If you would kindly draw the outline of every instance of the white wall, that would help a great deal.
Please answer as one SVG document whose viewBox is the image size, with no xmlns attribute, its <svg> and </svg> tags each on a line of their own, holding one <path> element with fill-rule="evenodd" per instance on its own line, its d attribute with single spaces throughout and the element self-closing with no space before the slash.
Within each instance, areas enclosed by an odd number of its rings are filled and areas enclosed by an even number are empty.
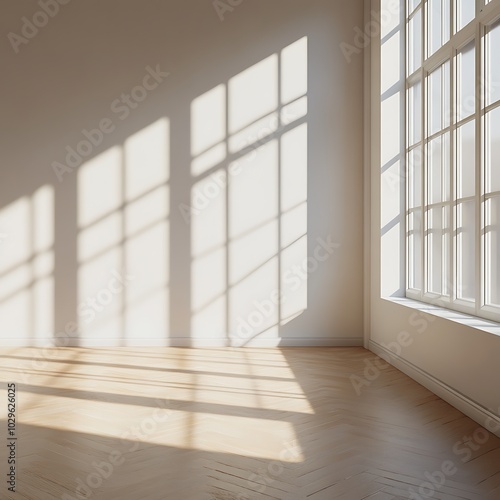
<svg viewBox="0 0 500 500">
<path fill-rule="evenodd" d="M 4 63 L 0 87 L 2 97 L 0 231 L 6 233 L 0 255 L 0 344 L 45 344 L 57 332 L 70 331 L 73 344 L 227 344 L 227 335 L 236 333 L 239 318 L 245 319 L 280 286 L 287 301 L 270 312 L 241 344 L 253 337 L 261 345 L 281 343 L 358 344 L 362 335 L 362 142 L 363 59 L 357 54 L 349 64 L 340 50 L 340 42 L 350 41 L 363 21 L 362 1 L 343 0 L 247 0 L 225 12 L 221 22 L 211 0 L 133 2 L 128 0 L 69 2 L 14 53 L 11 32 L 22 36 L 23 16 L 31 20 L 41 8 L 34 2 L 22 0 L 6 4 L 2 12 L 0 58 Z M 190 109 L 194 100 L 205 95 L 208 108 L 200 116 L 213 118 L 198 125 L 208 148 L 233 112 L 253 118 L 271 111 L 265 105 L 276 101 L 279 69 L 288 64 L 291 89 L 304 74 L 303 60 L 295 71 L 282 50 L 307 37 L 307 115 L 298 113 L 279 130 L 270 151 L 262 148 L 227 194 L 224 186 L 190 226 L 183 218 L 178 206 L 189 205 L 198 182 L 214 180 L 209 176 L 192 174 L 194 119 Z M 82 129 L 92 130 L 106 117 L 114 128 L 79 166 L 57 178 L 52 167 L 54 161 L 64 163 L 67 145 L 74 148 L 83 138 Z M 170 73 L 124 120 L 109 107 L 113 101 L 142 82 L 148 65 Z M 286 290 L 285 272 L 313 255 L 320 237 L 339 244 L 297 290 Z M 300 210 L 265 221 L 267 204 L 284 207 L 288 192 L 304 193 Z M 135 277 L 122 292 L 108 291 L 113 270 L 123 273 L 125 268 Z M 249 230 L 248 240 L 229 240 L 234 223 L 244 228 L 248 216 L 263 231 Z M 254 72 L 249 81 L 236 77 L 249 68 Z M 223 145 L 222 172 L 230 162 Z M 307 174 L 307 184 L 294 176 L 298 171 Z M 225 109 L 225 92 L 229 83 L 229 108 Z M 281 224 L 281 241 L 276 241 L 277 224 Z M 145 205 L 130 202 L 137 194 Z M 291 187 L 278 191 L 277 182 Z M 238 82 L 246 87 L 237 95 Z M 254 202 L 244 204 L 247 194 Z M 43 14 L 35 20 L 44 24 Z"/>
<path fill-rule="evenodd" d="M 382 45 L 380 36 L 374 37 L 371 48 L 371 96 L 372 150 L 371 167 L 366 178 L 371 177 L 371 212 L 367 238 L 370 245 L 371 264 L 370 281 L 366 283 L 371 294 L 368 347 L 379 354 L 392 353 L 392 363 L 449 401 L 484 425 L 488 417 L 500 415 L 500 393 L 497 388 L 500 377 L 500 337 L 479 327 L 485 323 L 471 317 L 468 322 L 455 313 L 450 314 L 453 320 L 414 308 L 415 304 L 401 302 L 396 299 L 404 295 L 405 282 L 404 207 L 404 137 L 397 132 L 404 119 L 404 69 L 398 69 L 404 49 L 399 16 L 392 16 L 392 21 L 382 30 Z M 380 10 L 380 2 L 372 1 L 372 9 Z M 385 10 L 390 2 L 381 0 Z"/>
</svg>

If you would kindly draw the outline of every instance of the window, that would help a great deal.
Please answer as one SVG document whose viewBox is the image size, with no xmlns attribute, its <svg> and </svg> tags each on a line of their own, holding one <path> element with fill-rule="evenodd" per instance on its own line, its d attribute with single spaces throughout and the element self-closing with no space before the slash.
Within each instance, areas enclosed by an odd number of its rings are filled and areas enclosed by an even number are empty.
<svg viewBox="0 0 500 500">
<path fill-rule="evenodd" d="M 407 105 L 406 180 L 407 297 L 416 299 L 500 322 L 500 66 L 497 61 L 500 50 L 500 0 L 408 0 L 406 18 L 407 40 L 406 89 Z"/>
</svg>

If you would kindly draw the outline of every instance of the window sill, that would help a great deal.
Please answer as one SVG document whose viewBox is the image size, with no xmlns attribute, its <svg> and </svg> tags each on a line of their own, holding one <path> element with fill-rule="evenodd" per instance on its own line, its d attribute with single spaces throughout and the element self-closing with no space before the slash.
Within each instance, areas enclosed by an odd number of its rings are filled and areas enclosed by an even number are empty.
<svg viewBox="0 0 500 500">
<path fill-rule="evenodd" d="M 447 309 L 423 302 L 404 297 L 382 297 L 382 299 L 393 303 L 444 319 L 457 323 L 464 326 L 489 333 L 500 337 L 500 323 L 488 320 L 474 316 Z"/>
</svg>

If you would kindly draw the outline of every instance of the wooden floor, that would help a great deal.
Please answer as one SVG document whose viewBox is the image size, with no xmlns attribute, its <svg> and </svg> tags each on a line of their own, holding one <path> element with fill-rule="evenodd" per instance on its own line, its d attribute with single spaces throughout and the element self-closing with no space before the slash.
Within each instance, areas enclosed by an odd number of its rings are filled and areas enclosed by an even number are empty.
<svg viewBox="0 0 500 500">
<path fill-rule="evenodd" d="M 17 382 L 17 493 L 8 493 L 5 478 L 7 468 L 6 445 L 0 446 L 0 499 L 190 500 L 243 499 L 379 500 L 409 498 L 500 500 L 500 440 L 482 429 L 464 415 L 392 367 L 386 367 L 364 384 L 358 396 L 352 383 L 352 374 L 362 378 L 367 361 L 376 357 L 362 348 L 216 349 L 146 348 L 110 348 L 88 349 L 67 348 L 52 350 L 44 360 L 37 349 L 4 349 L 0 352 L 1 382 Z M 2 440 L 6 429 L 6 384 L 1 383 L 1 412 Z M 464 443 L 465 436 L 475 436 L 469 446 Z"/>
</svg>

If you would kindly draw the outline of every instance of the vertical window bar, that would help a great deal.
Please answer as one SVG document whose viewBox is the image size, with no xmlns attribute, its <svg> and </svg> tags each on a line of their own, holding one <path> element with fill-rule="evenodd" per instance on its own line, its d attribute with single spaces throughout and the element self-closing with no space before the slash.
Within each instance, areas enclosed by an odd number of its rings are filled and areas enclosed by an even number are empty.
<svg viewBox="0 0 500 500">
<path fill-rule="evenodd" d="M 449 238 L 441 243 L 443 265 L 437 268 L 445 275 L 444 265 L 448 271 L 448 276 L 443 276 L 441 289 L 433 283 L 432 292 L 448 295 L 454 309 L 469 311 L 469 306 L 459 299 L 471 300 L 470 307 L 477 316 L 498 317 L 498 312 L 492 312 L 488 300 L 488 248 L 486 234 L 489 213 L 486 200 L 488 196 L 487 175 L 487 132 L 486 127 L 487 91 L 489 47 L 486 35 L 490 25 L 500 12 L 497 1 L 481 0 L 454 0 L 433 4 L 427 0 L 410 4 L 418 10 L 421 21 L 419 46 L 412 45 L 412 54 L 405 53 L 405 66 L 417 54 L 418 60 L 413 60 L 413 69 L 420 64 L 412 79 L 407 81 L 406 89 L 415 88 L 420 81 L 420 103 L 410 101 L 405 107 L 407 136 L 406 153 L 406 234 L 416 227 L 415 220 L 420 220 L 419 234 L 421 241 L 410 249 L 408 236 L 406 240 L 407 268 L 407 289 L 418 278 L 418 295 L 423 300 L 429 300 L 426 294 L 430 289 L 430 284 L 436 277 L 430 275 L 432 259 L 440 256 L 429 254 L 431 244 L 427 234 L 430 228 L 438 230 L 432 237 L 439 237 L 439 228 L 444 231 L 449 228 Z M 449 57 L 448 82 L 442 81 L 441 95 L 445 95 L 445 86 L 450 94 L 449 111 L 443 101 L 441 116 L 450 113 L 449 123 L 444 119 L 440 129 L 434 128 L 435 138 L 441 137 L 441 195 L 438 206 L 431 194 L 429 163 L 430 103 L 431 91 L 439 91 L 430 85 L 429 74 L 437 69 L 433 61 L 445 61 Z M 409 154 L 408 132 L 415 123 L 409 124 L 409 104 L 414 114 L 415 105 L 420 106 L 421 118 L 418 140 L 411 145 L 413 153 Z M 470 240 L 470 251 L 475 253 L 474 263 L 470 254 L 469 262 L 459 262 L 460 252 L 466 250 L 458 230 L 471 230 L 474 223 L 475 227 Z M 465 38 L 474 42 L 475 67 L 461 69 Z M 431 16 L 440 10 L 441 38 L 431 43 Z M 415 8 L 410 12 L 405 1 L 406 44 L 413 43 L 418 35 L 409 29 L 408 16 L 415 16 Z M 467 272 L 468 283 L 476 292 L 464 296 L 458 288 L 460 272 Z M 419 204 L 409 202 L 410 197 L 415 195 L 415 173 L 422 184 L 417 188 L 421 198 Z M 420 154 L 420 173 L 414 172 L 410 161 Z M 462 84 L 467 85 L 467 76 L 471 84 L 462 90 L 475 96 L 472 100 L 467 100 L 461 89 Z M 409 260 L 420 250 L 420 270 L 416 269 L 415 262 Z M 447 178 L 444 171 L 444 158 L 447 154 L 449 158 L 449 170 Z M 431 65 L 426 61 L 432 49 L 433 56 Z M 443 223 L 431 224 L 434 215 Z M 447 48 L 442 50 L 448 38 L 448 30 L 450 42 Z M 433 212 L 428 211 L 429 203 L 433 203 Z M 474 150 L 470 142 L 474 133 Z M 445 134 L 450 142 L 446 149 Z M 469 112 L 466 108 L 468 103 L 473 105 Z M 461 170 L 461 160 L 466 162 Z"/>
<path fill-rule="evenodd" d="M 426 73 L 424 67 L 424 63 L 426 51 L 427 27 L 425 20 L 427 17 L 428 1 L 423 1 L 421 6 L 422 10 L 421 14 L 422 18 L 421 27 L 421 65 L 420 70 L 421 92 L 421 142 L 420 146 L 421 166 L 421 236 L 421 283 L 420 298 L 422 299 L 427 289 L 427 269 L 426 246 L 427 213 L 426 208 L 427 203 L 426 192 L 426 172 L 427 164 L 425 156 L 426 134 L 427 129 L 426 124 L 428 115 L 427 111 Z"/>
<path fill-rule="evenodd" d="M 483 219 L 484 221 L 482 197 L 483 192 L 482 177 L 482 136 L 481 115 L 482 100 L 481 89 L 483 83 L 482 72 L 482 62 L 481 23 L 477 22 L 476 27 L 475 41 L 476 59 L 475 64 L 476 78 L 475 101 L 476 141 L 475 147 L 476 149 L 476 204 L 476 265 L 475 269 L 476 277 L 476 290 L 475 305 L 476 315 L 479 315 L 482 307 L 484 298 L 483 279 L 481 271 L 484 260 L 482 249 Z M 476 19 L 480 12 L 479 2 L 483 0 L 476 0 Z"/>
</svg>

